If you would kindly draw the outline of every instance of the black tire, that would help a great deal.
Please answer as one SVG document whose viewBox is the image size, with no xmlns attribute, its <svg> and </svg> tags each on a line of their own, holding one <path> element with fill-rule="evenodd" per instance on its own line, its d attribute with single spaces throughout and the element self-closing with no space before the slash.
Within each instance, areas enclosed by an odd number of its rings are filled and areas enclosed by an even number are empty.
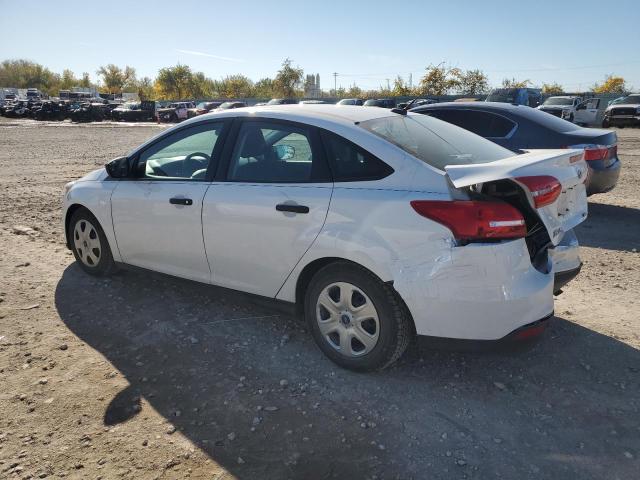
<svg viewBox="0 0 640 480">
<path fill-rule="evenodd" d="M 109 244 L 101 226 L 95 217 L 86 208 L 80 208 L 73 213 L 69 225 L 68 237 L 71 248 L 77 263 L 84 271 L 92 275 L 99 276 L 106 276 L 114 273 L 117 269 L 113 259 Z M 85 242 L 97 239 L 99 242 L 98 248 L 83 248 L 90 246 Z M 76 226 L 82 232 L 86 232 L 87 237 L 84 242 L 76 233 Z M 90 255 L 86 254 L 89 249 L 91 251 Z"/>
<path fill-rule="evenodd" d="M 392 364 L 402 356 L 413 336 L 412 320 L 406 306 L 392 286 L 383 282 L 368 270 L 348 262 L 335 262 L 324 267 L 315 274 L 311 280 L 304 299 L 304 309 L 305 317 L 315 341 L 324 354 L 341 367 L 356 371 L 372 371 L 384 369 Z M 356 287 L 370 299 L 377 312 L 379 330 L 377 341 L 370 351 L 359 356 L 341 353 L 329 340 L 329 335 L 323 335 L 320 330 L 317 308 L 319 296 L 325 289 L 337 282 L 345 282 Z"/>
<path fill-rule="evenodd" d="M 569 117 L 569 121 L 573 123 L 574 119 L 574 116 L 572 112 Z"/>
<path fill-rule="evenodd" d="M 602 128 L 609 128 L 610 126 L 609 121 L 605 120 L 603 120 L 602 123 Z"/>
</svg>

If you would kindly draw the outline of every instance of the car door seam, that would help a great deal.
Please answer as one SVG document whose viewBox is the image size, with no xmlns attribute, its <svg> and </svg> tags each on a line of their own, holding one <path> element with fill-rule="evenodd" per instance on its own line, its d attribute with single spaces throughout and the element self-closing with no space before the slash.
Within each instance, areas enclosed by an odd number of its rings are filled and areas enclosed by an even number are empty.
<svg viewBox="0 0 640 480">
<path fill-rule="evenodd" d="M 286 277 L 276 293 L 273 298 L 277 298 L 284 286 L 288 281 L 292 274 L 300 263 L 307 253 L 312 247 L 325 226 L 331 206 L 332 199 L 335 187 L 335 183 L 332 182 L 331 192 L 325 215 L 323 222 L 316 235 L 302 254 L 298 260 L 294 265 L 289 273 Z"/>
<path fill-rule="evenodd" d="M 203 249 L 205 254 L 205 258 L 209 269 L 210 274 L 209 279 L 209 283 L 213 285 L 213 276 L 212 267 L 210 262 L 208 258 L 207 250 L 207 246 L 205 240 L 204 231 L 203 214 L 205 199 L 207 195 L 208 191 L 211 187 L 213 182 L 210 182 L 207 187 L 201 200 L 200 213 L 201 234 L 203 245 Z"/>
<path fill-rule="evenodd" d="M 115 187 L 111 191 L 109 198 L 109 204 L 111 220 L 113 234 L 116 246 L 120 258 L 123 263 L 126 262 L 126 258 L 122 254 L 119 247 L 118 240 L 118 236 L 116 232 L 114 219 L 113 212 L 113 201 L 112 199 L 114 194 L 120 185 L 120 181 L 118 181 Z"/>
</svg>

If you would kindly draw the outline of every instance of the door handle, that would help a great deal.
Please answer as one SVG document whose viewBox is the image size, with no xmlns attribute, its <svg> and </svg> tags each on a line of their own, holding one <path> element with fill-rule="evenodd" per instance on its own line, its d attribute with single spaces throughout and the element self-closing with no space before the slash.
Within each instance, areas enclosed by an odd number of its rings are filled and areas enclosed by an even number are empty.
<svg viewBox="0 0 640 480">
<path fill-rule="evenodd" d="M 308 206 L 292 204 L 279 204 L 275 206 L 277 211 L 286 212 L 291 212 L 296 213 L 305 214 L 309 213 L 309 208 Z"/>
<path fill-rule="evenodd" d="M 179 205 L 184 205 L 189 206 L 193 204 L 193 200 L 188 198 L 178 198 L 174 197 L 169 199 L 170 204 Z"/>
</svg>

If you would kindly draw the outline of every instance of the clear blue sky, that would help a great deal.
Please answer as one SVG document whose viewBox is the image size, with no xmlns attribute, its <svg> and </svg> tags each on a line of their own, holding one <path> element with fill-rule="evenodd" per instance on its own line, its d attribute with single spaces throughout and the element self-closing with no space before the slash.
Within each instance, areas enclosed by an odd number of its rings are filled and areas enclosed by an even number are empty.
<svg viewBox="0 0 640 480">
<path fill-rule="evenodd" d="M 454 0 L 436 1 L 375 1 L 324 0 L 319 2 L 264 0 L 208 1 L 177 0 L 141 1 L 54 1 L 0 0 L 0 59 L 25 58 L 41 63 L 58 72 L 70 67 L 77 75 L 86 70 L 96 79 L 95 71 L 100 65 L 111 63 L 136 67 L 138 76 L 155 76 L 160 67 L 183 63 L 214 78 L 240 72 L 254 80 L 275 74 L 284 58 L 289 57 L 307 73 L 319 73 L 323 89 L 333 88 L 332 72 L 339 72 L 338 84 L 346 87 L 354 82 L 364 88 L 375 88 L 400 73 L 406 80 L 411 72 L 415 85 L 427 64 L 444 62 L 465 69 L 480 68 L 488 74 L 492 84 L 499 84 L 503 77 L 528 79 L 537 84 L 558 81 L 568 90 L 586 89 L 609 73 L 625 76 L 629 84 L 640 90 L 640 0 L 567 0 L 493 1 Z"/>
</svg>

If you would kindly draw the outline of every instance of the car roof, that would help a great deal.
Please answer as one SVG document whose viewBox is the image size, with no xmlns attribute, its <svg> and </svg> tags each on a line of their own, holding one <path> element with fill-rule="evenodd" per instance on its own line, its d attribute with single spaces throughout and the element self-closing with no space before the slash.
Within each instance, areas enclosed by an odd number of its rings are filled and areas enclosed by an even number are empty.
<svg viewBox="0 0 640 480">
<path fill-rule="evenodd" d="M 296 104 L 292 105 L 270 105 L 248 107 L 231 111 L 211 113 L 196 118 L 210 118 L 214 116 L 257 116 L 262 115 L 274 118 L 289 118 L 297 121 L 314 120 L 329 121 L 345 123 L 356 123 L 377 118 L 387 117 L 393 114 L 388 110 L 377 107 L 366 107 L 346 105 L 320 104 Z"/>
</svg>

